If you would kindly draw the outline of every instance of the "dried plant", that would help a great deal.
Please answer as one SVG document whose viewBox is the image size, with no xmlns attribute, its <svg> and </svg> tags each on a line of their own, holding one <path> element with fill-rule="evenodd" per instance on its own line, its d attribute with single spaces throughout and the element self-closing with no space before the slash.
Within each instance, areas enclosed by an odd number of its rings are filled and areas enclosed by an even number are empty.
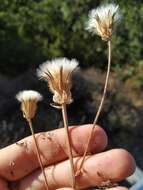
<svg viewBox="0 0 143 190">
<path fill-rule="evenodd" d="M 96 124 L 101 113 L 105 98 L 107 90 L 109 77 L 111 64 L 111 41 L 113 32 L 115 28 L 115 26 L 120 19 L 121 17 L 119 13 L 119 6 L 114 4 L 106 4 L 108 5 L 103 5 L 99 7 L 96 9 L 91 10 L 89 14 L 89 18 L 86 29 L 95 34 L 99 35 L 103 41 L 106 41 L 108 45 L 108 63 L 106 76 L 104 88 L 102 96 L 97 113 L 95 117 L 87 143 L 83 157 L 78 172 L 77 170 L 77 174 L 78 176 L 81 172 L 89 146 L 91 138 L 92 138 L 93 132 L 96 126 Z"/>
<path fill-rule="evenodd" d="M 33 139 L 35 144 L 37 157 L 42 171 L 44 177 L 45 185 L 46 189 L 48 190 L 48 184 L 45 171 L 43 166 L 41 157 L 39 148 L 35 135 L 32 124 L 32 120 L 34 117 L 36 112 L 37 106 L 37 102 L 42 100 L 42 96 L 36 91 L 30 90 L 27 90 L 19 92 L 16 96 L 17 100 L 21 103 L 21 111 L 23 112 L 23 116 L 27 121 L 29 125 Z"/>
<path fill-rule="evenodd" d="M 62 113 L 65 131 L 66 135 L 66 139 L 68 154 L 70 161 L 72 177 L 72 188 L 75 189 L 76 184 L 75 179 L 75 175 L 73 159 L 71 143 L 70 136 L 69 138 L 68 121 L 67 114 L 66 105 L 71 103 L 72 101 L 71 92 L 72 80 L 72 75 L 73 71 L 77 68 L 78 64 L 78 63 L 75 59 L 69 60 L 66 58 L 58 58 L 51 61 L 46 61 L 48 62 L 43 63 L 37 71 L 37 74 L 39 78 L 44 80 L 48 82 L 49 88 L 53 94 L 53 97 L 54 107 L 57 107 L 62 109 Z"/>
<path fill-rule="evenodd" d="M 86 157 L 91 139 L 103 106 L 106 95 L 107 90 L 110 71 L 111 63 L 111 42 L 113 33 L 115 29 L 116 24 L 117 24 L 121 17 L 119 13 L 119 9 L 118 5 L 112 4 L 106 4 L 108 5 L 103 5 L 97 8 L 90 11 L 86 29 L 90 31 L 91 33 L 99 35 L 103 41 L 107 42 L 108 46 L 108 63 L 106 76 L 104 88 L 101 100 L 94 120 L 88 140 L 86 145 L 84 154 L 78 169 L 75 174 L 74 165 L 72 151 L 71 141 L 69 133 L 68 124 L 67 110 L 66 106 L 72 103 L 73 99 L 71 94 L 72 80 L 72 75 L 75 70 L 78 66 L 78 62 L 74 59 L 60 58 L 54 59 L 50 61 L 47 61 L 41 65 L 37 70 L 37 74 L 40 79 L 45 80 L 48 84 L 49 88 L 53 95 L 53 101 L 52 106 L 53 106 L 62 110 L 62 115 L 64 124 L 66 139 L 66 143 L 71 169 L 71 174 L 72 188 L 76 190 L 76 181 L 75 179 L 76 175 L 79 175 L 83 167 L 84 162 Z M 16 97 L 21 104 L 21 109 L 23 113 L 23 116 L 27 121 L 30 127 L 31 132 L 34 140 L 37 153 L 38 160 L 45 180 L 45 186 L 48 190 L 48 184 L 41 157 L 37 141 L 36 140 L 34 132 L 32 125 L 32 120 L 35 115 L 37 107 L 37 102 L 41 100 L 42 96 L 36 91 L 29 90 L 27 91 L 23 91 L 18 93 Z"/>
<path fill-rule="evenodd" d="M 86 29 L 95 34 L 99 35 L 102 39 L 102 40 L 106 41 L 110 41 L 114 30 L 115 28 L 115 26 L 119 21 L 121 17 L 121 15 L 119 13 L 119 6 L 114 4 L 106 4 L 108 5 L 103 5 L 97 8 L 90 11 L 89 16 L 89 20 L 88 20 Z"/>
</svg>

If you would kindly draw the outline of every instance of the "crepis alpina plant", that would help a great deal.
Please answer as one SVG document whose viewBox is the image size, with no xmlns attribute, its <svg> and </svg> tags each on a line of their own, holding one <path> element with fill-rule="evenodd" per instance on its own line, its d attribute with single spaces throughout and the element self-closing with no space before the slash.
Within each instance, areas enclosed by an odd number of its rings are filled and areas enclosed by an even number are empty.
<svg viewBox="0 0 143 190">
<path fill-rule="evenodd" d="M 78 65 L 78 62 L 74 59 L 69 60 L 66 58 L 59 58 L 49 61 L 46 62 L 41 65 L 37 71 L 37 74 L 39 78 L 44 80 L 48 83 L 50 91 L 53 93 L 53 97 L 54 107 L 60 108 L 62 109 L 62 113 L 65 131 L 68 154 L 70 162 L 71 170 L 72 187 L 74 190 L 76 185 L 75 180 L 75 175 L 73 159 L 71 144 L 71 141 L 69 137 L 68 123 L 68 119 L 67 114 L 66 105 L 71 103 L 72 101 L 71 91 L 72 81 L 72 73 L 74 72 Z"/>
<path fill-rule="evenodd" d="M 72 188 L 76 190 L 76 184 L 75 177 L 80 174 L 84 163 L 92 135 L 101 112 L 104 102 L 107 90 L 110 71 L 111 63 L 111 46 L 112 36 L 115 30 L 116 25 L 121 18 L 118 5 L 112 4 L 107 4 L 99 7 L 90 11 L 89 15 L 89 19 L 87 23 L 86 29 L 93 34 L 96 34 L 101 37 L 102 40 L 108 44 L 108 63 L 106 76 L 104 88 L 101 100 L 92 127 L 86 146 L 84 154 L 77 172 L 75 172 L 72 152 L 71 141 L 69 137 L 68 120 L 66 106 L 73 101 L 71 93 L 72 81 L 72 75 L 75 70 L 78 66 L 78 62 L 74 59 L 60 58 L 54 59 L 50 61 L 47 61 L 41 65 L 37 70 L 37 74 L 39 78 L 47 82 L 50 90 L 53 95 L 53 101 L 52 106 L 53 106 L 62 110 L 62 113 L 65 131 L 66 138 L 66 142 L 71 169 Z M 34 91 L 21 91 L 16 97 L 21 103 L 21 109 L 23 113 L 24 118 L 26 119 L 29 124 L 32 133 L 36 148 L 37 152 L 37 156 L 44 176 L 46 189 L 48 189 L 48 185 L 45 173 L 39 151 L 39 148 L 37 143 L 32 125 L 32 120 L 35 115 L 37 107 L 37 102 L 41 100 L 42 98 L 40 94 Z"/>
<path fill-rule="evenodd" d="M 94 120 L 90 135 L 89 136 L 86 148 L 78 171 L 77 170 L 77 175 L 79 175 L 83 166 L 90 142 L 94 130 L 102 109 L 104 102 L 107 90 L 109 78 L 111 63 L 111 42 L 113 33 L 115 29 L 116 25 L 119 21 L 121 17 L 120 13 L 119 12 L 119 6 L 114 4 L 105 4 L 107 5 L 102 5 L 97 8 L 90 11 L 86 29 L 87 30 L 93 34 L 96 34 L 100 36 L 103 41 L 107 42 L 108 46 L 108 63 L 106 76 L 104 88 L 102 96 L 97 113 Z"/>
<path fill-rule="evenodd" d="M 86 29 L 90 31 L 91 33 L 99 35 L 102 39 L 102 40 L 106 41 L 110 41 L 116 25 L 119 21 L 121 17 L 119 13 L 119 6 L 114 4 L 107 4 L 99 7 L 90 11 L 89 16 L 89 20 L 88 20 Z"/>
<path fill-rule="evenodd" d="M 32 119 L 34 118 L 37 108 L 37 102 L 42 100 L 42 96 L 37 91 L 29 90 L 25 90 L 20 92 L 16 95 L 16 99 L 21 103 L 21 110 L 23 114 L 23 116 L 26 120 L 28 122 L 35 145 L 37 156 L 37 158 L 39 162 L 41 169 L 42 172 L 44 177 L 45 185 L 46 190 L 48 190 L 48 184 L 46 176 L 42 162 L 42 161 L 39 148 L 35 135 L 34 130 L 32 124 Z"/>
</svg>

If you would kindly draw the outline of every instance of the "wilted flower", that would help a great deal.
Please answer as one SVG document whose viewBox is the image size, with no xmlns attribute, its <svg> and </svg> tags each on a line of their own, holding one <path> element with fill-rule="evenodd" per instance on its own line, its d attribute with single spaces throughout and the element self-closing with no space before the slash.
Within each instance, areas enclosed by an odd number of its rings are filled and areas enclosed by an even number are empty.
<svg viewBox="0 0 143 190">
<path fill-rule="evenodd" d="M 72 84 L 71 79 L 73 71 L 75 70 L 78 65 L 78 62 L 74 59 L 69 60 L 66 58 L 58 58 L 51 61 L 47 61 L 41 65 L 39 69 L 37 70 L 37 74 L 39 78 L 44 80 L 47 81 L 48 81 L 49 87 L 51 91 L 54 95 L 53 96 L 53 102 L 59 105 L 65 104 L 69 104 L 72 102 L 71 91 L 70 92 Z"/>
<path fill-rule="evenodd" d="M 114 29 L 115 24 L 119 21 L 121 16 L 120 17 L 119 10 L 119 6 L 114 4 L 106 4 L 108 5 L 103 5 L 99 7 L 96 9 L 91 10 L 89 14 L 89 18 L 86 29 L 90 31 L 99 35 L 102 39 L 106 41 L 110 40 L 111 37 Z"/>
<path fill-rule="evenodd" d="M 16 99 L 20 102 L 21 102 L 21 109 L 23 113 L 24 118 L 28 119 L 26 120 L 32 119 L 35 115 L 37 107 L 37 102 L 42 100 L 42 96 L 37 91 L 29 90 L 25 90 L 20 92 L 16 95 Z"/>
</svg>

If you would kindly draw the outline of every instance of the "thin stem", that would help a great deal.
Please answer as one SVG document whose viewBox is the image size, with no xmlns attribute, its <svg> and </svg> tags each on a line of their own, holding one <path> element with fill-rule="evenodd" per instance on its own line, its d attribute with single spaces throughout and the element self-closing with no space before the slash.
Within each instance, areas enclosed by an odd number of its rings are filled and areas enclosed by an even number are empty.
<svg viewBox="0 0 143 190">
<path fill-rule="evenodd" d="M 73 158 L 71 144 L 70 135 L 69 137 L 68 122 L 67 114 L 66 105 L 64 104 L 62 104 L 62 113 L 64 125 L 66 137 L 66 141 L 67 145 L 68 154 L 70 162 L 71 170 L 72 183 L 72 187 L 74 190 L 76 185 L 75 178 L 75 174 L 74 167 Z"/>
<path fill-rule="evenodd" d="M 29 125 L 33 139 L 35 144 L 37 157 L 39 162 L 42 173 L 44 177 L 45 186 L 46 190 L 50 189 L 48 187 L 48 181 L 47 180 L 45 171 L 42 163 L 42 159 L 41 159 L 39 147 L 36 139 L 32 124 L 32 121 L 30 120 L 28 120 Z"/>
<path fill-rule="evenodd" d="M 91 138 L 92 138 L 93 132 L 96 126 L 96 124 L 100 115 L 100 113 L 101 113 L 104 102 L 106 96 L 108 84 L 110 71 L 111 63 L 111 40 L 109 40 L 108 43 L 108 65 L 106 77 L 105 82 L 104 88 L 100 104 L 96 115 L 93 123 L 89 137 L 88 136 L 87 146 L 86 146 L 84 154 L 79 168 L 78 173 L 80 173 L 84 163 L 86 155 L 88 151 L 89 146 Z"/>
</svg>

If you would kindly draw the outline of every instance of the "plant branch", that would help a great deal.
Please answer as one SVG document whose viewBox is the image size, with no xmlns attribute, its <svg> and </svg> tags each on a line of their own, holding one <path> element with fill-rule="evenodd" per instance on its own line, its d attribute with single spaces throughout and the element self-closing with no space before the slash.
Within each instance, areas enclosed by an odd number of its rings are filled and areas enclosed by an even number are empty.
<svg viewBox="0 0 143 190">
<path fill-rule="evenodd" d="M 35 144 L 37 157 L 39 162 L 42 173 L 44 177 L 45 186 L 46 190 L 50 189 L 48 187 L 48 181 L 47 180 L 45 171 L 42 163 L 42 159 L 41 159 L 39 147 L 36 139 L 32 124 L 32 121 L 30 120 L 28 120 L 28 122 L 31 132 L 33 139 Z"/>
<path fill-rule="evenodd" d="M 88 138 L 87 145 L 85 149 L 85 150 L 80 166 L 78 170 L 78 173 L 80 173 L 84 163 L 86 155 L 88 151 L 89 146 L 91 138 L 92 138 L 93 132 L 96 126 L 96 124 L 97 122 L 103 107 L 104 101 L 106 96 L 108 84 L 110 72 L 111 62 L 111 40 L 109 40 L 108 43 L 108 65 L 106 77 L 105 82 L 104 88 L 100 104 L 96 115 L 92 126 L 90 134 Z"/>
<path fill-rule="evenodd" d="M 70 136 L 69 137 L 68 122 L 67 114 L 66 105 L 64 104 L 62 104 L 62 113 L 64 125 L 66 137 L 66 141 L 67 145 L 68 154 L 70 162 L 71 170 L 72 184 L 72 188 L 75 189 L 76 184 L 75 179 L 75 175 L 74 166 L 73 159 L 72 150 Z"/>
</svg>

